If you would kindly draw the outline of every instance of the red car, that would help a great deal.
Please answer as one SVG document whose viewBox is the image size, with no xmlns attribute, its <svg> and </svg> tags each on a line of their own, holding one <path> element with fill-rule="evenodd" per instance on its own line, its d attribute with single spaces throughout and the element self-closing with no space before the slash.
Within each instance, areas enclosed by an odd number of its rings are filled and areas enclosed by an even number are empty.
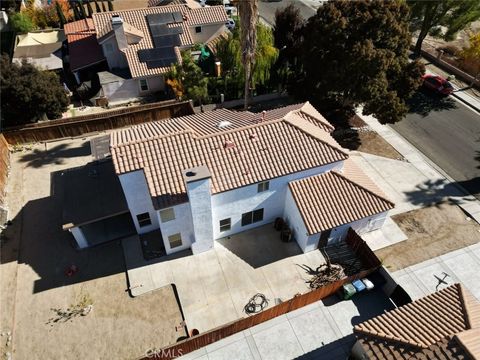
<svg viewBox="0 0 480 360">
<path fill-rule="evenodd" d="M 428 89 L 432 90 L 438 93 L 438 94 L 447 95 L 451 95 L 454 90 L 454 89 L 450 82 L 440 76 L 436 75 L 435 75 L 426 74 L 422 76 L 423 82 L 423 86 Z"/>
</svg>

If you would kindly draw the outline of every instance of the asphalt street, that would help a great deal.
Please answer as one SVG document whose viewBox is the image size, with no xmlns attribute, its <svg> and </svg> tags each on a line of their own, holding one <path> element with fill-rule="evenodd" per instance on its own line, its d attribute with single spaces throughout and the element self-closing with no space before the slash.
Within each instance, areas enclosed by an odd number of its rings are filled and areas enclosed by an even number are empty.
<svg viewBox="0 0 480 360">
<path fill-rule="evenodd" d="M 411 111 L 405 119 L 391 126 L 459 184 L 469 191 L 473 195 L 480 199 L 480 114 L 473 111 L 451 97 L 442 98 L 425 91 L 419 91 L 411 101 Z"/>
<path fill-rule="evenodd" d="M 275 13 L 276 9 L 281 9 L 287 6 L 292 3 L 297 7 L 300 11 L 301 16 L 305 19 L 307 19 L 315 14 L 316 12 L 315 8 L 320 5 L 321 1 L 317 0 L 292 0 L 270 1 L 261 0 L 258 4 L 258 8 L 260 16 L 262 19 L 272 26 L 274 25 Z"/>
</svg>

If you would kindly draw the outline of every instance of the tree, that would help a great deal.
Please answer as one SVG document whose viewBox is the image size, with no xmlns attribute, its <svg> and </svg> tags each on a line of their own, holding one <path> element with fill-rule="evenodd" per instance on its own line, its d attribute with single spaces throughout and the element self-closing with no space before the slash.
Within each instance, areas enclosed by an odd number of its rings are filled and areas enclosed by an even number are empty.
<svg viewBox="0 0 480 360">
<path fill-rule="evenodd" d="M 9 18 L 9 23 L 12 29 L 15 33 L 21 34 L 26 33 L 34 29 L 35 27 L 31 18 L 24 12 L 13 13 Z"/>
<path fill-rule="evenodd" d="M 293 93 L 299 97 L 310 99 L 321 108 L 339 108 L 350 109 L 363 104 L 363 114 L 374 114 L 382 124 L 393 123 L 402 119 L 408 109 L 405 100 L 409 98 L 421 83 L 421 76 L 424 71 L 423 65 L 416 61 L 409 63 L 408 52 L 411 36 L 408 29 L 408 23 L 404 20 L 408 15 L 408 8 L 401 0 L 384 2 L 376 1 L 361 0 L 357 1 L 330 1 L 321 6 L 316 15 L 310 18 L 303 30 L 303 40 L 301 47 L 302 70 L 298 75 L 298 80 L 293 85 Z"/>
<path fill-rule="evenodd" d="M 300 14 L 300 10 L 292 3 L 282 9 L 278 9 L 275 13 L 275 24 L 273 28 L 274 44 L 277 49 L 281 49 L 279 56 L 279 62 L 282 63 L 288 62 L 292 65 L 295 61 L 299 52 L 298 46 L 301 42 L 301 31 L 304 25 L 304 20 Z"/>
<path fill-rule="evenodd" d="M 471 33 L 469 37 L 469 47 L 464 47 L 460 53 L 460 56 L 464 63 L 464 66 L 469 64 L 473 71 L 474 78 L 477 78 L 480 74 L 480 32 L 475 33 Z"/>
<path fill-rule="evenodd" d="M 203 74 L 201 69 L 195 62 L 189 50 L 182 53 L 182 64 L 177 64 L 173 66 L 171 71 L 167 75 L 167 83 L 173 90 L 177 98 L 181 99 L 183 96 L 201 104 L 205 102 L 208 98 L 208 92 L 207 88 L 208 80 Z"/>
<path fill-rule="evenodd" d="M 256 31 L 258 7 L 257 0 L 244 0 L 238 2 L 240 20 L 241 36 L 242 62 L 243 60 L 245 78 L 244 95 L 244 108 L 247 109 L 248 107 L 250 92 L 250 88 L 252 84 L 252 67 L 255 61 L 256 43 L 257 31 Z"/>
<path fill-rule="evenodd" d="M 438 0 L 434 1 L 414 0 L 407 0 L 411 12 L 410 19 L 413 31 L 419 30 L 419 33 L 414 52 L 419 57 L 423 41 L 429 33 L 442 37 L 446 40 L 452 40 L 455 36 L 457 32 L 465 28 L 472 22 L 480 18 L 480 2 L 473 0 Z"/>
<path fill-rule="evenodd" d="M 2 70 L 0 74 L 1 106 L 1 122 L 7 126 L 19 125 L 40 120 L 45 114 L 49 119 L 59 118 L 67 108 L 69 101 L 63 86 L 60 82 L 59 78 L 55 73 L 48 71 L 42 71 L 31 65 L 25 62 L 21 66 L 10 62 L 7 56 L 2 56 L 0 61 Z"/>
</svg>

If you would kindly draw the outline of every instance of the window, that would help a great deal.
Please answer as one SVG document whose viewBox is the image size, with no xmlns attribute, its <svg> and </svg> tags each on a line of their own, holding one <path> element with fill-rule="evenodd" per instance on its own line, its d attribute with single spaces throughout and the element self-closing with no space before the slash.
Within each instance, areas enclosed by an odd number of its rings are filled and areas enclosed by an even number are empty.
<svg viewBox="0 0 480 360">
<path fill-rule="evenodd" d="M 195 29 L 196 34 L 197 33 L 201 33 L 202 31 L 202 27 L 200 26 L 196 26 Z"/>
<path fill-rule="evenodd" d="M 179 233 L 175 234 L 174 234 L 168 237 L 169 244 L 171 249 L 181 246 L 182 244 L 181 234 Z"/>
<path fill-rule="evenodd" d="M 149 90 L 148 83 L 146 79 L 140 79 L 140 87 L 141 91 L 147 91 Z"/>
<path fill-rule="evenodd" d="M 227 219 L 220 220 L 220 232 L 222 232 L 229 231 L 231 228 L 231 218 L 227 218 Z"/>
<path fill-rule="evenodd" d="M 254 211 L 242 214 L 242 226 L 244 226 L 264 220 L 263 219 L 264 211 L 263 207 L 262 209 L 254 210 Z"/>
<path fill-rule="evenodd" d="M 139 224 L 140 227 L 142 227 L 146 226 L 151 225 L 151 221 L 150 216 L 148 212 L 144 213 L 137 215 L 137 220 Z"/>
<path fill-rule="evenodd" d="M 266 182 L 262 182 L 258 184 L 257 191 L 258 193 L 266 191 L 270 190 L 269 189 L 269 181 L 264 181 Z"/>
<path fill-rule="evenodd" d="M 175 218 L 175 213 L 173 208 L 169 208 L 167 209 L 161 210 L 160 213 L 161 222 L 163 223 L 174 220 Z"/>
</svg>

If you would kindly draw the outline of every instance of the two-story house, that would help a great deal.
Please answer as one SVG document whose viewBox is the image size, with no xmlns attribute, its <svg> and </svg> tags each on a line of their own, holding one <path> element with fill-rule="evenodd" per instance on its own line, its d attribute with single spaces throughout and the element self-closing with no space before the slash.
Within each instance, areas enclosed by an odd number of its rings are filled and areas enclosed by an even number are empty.
<svg viewBox="0 0 480 360">
<path fill-rule="evenodd" d="M 94 13 L 92 17 L 98 43 L 108 64 L 111 74 L 99 73 L 100 84 L 102 88 L 99 97 L 104 97 L 112 104 L 131 101 L 154 92 L 162 91 L 165 87 L 164 74 L 170 70 L 171 65 L 181 61 L 180 51 L 191 48 L 194 44 L 205 44 L 211 42 L 227 31 L 225 24 L 227 20 L 227 15 L 223 6 L 192 8 L 186 5 L 167 5 L 136 9 L 98 13 Z"/>
<path fill-rule="evenodd" d="M 112 133 L 110 141 L 111 156 L 136 232 L 140 234 L 156 231 L 168 254 L 188 248 L 197 253 L 213 248 L 215 240 L 274 221 L 281 218 L 287 223 L 300 247 L 306 253 L 330 242 L 342 240 L 349 226 L 361 233 L 380 228 L 389 210 L 394 206 L 374 183 L 349 158 L 349 154 L 330 136 L 333 126 L 308 102 L 260 113 L 238 112 L 224 109 L 139 125 Z M 89 242 L 81 228 L 71 227 L 79 247 L 89 246 Z"/>
</svg>

